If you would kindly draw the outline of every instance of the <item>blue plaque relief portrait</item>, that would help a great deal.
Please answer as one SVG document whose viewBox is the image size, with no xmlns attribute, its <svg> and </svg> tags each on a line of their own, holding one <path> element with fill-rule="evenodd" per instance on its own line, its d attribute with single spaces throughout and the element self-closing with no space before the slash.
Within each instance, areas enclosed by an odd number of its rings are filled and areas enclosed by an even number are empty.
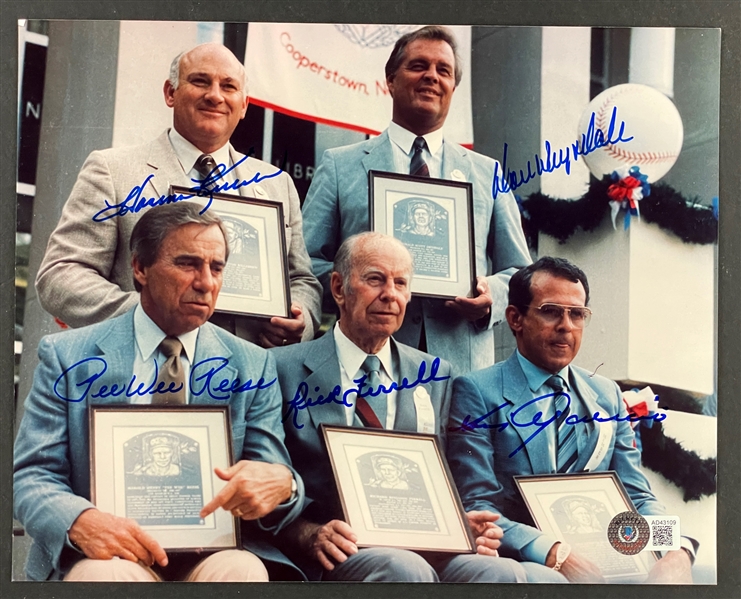
<svg viewBox="0 0 741 599">
<path fill-rule="evenodd" d="M 380 529 L 423 531 L 439 531 L 439 527 L 419 465 L 406 457 L 390 452 L 372 452 L 359 456 L 356 461 L 374 527 Z"/>
<path fill-rule="evenodd" d="M 227 231 L 230 251 L 228 263 L 224 273 L 222 292 L 258 297 L 262 295 L 263 277 L 262 279 L 259 237 L 258 230 L 243 220 L 225 215 L 220 215 Z"/>
<path fill-rule="evenodd" d="M 394 206 L 394 236 L 402 242 L 409 250 L 413 257 L 416 275 L 450 278 L 451 274 L 450 270 L 449 225 L 450 221 L 448 210 L 433 200 L 419 197 L 411 197 L 398 201 Z"/>
<path fill-rule="evenodd" d="M 190 437 L 169 431 L 154 431 L 135 436 L 124 444 L 126 516 L 135 520 L 142 525 L 185 525 L 202 523 L 199 513 L 204 504 L 201 474 L 200 445 Z"/>
</svg>

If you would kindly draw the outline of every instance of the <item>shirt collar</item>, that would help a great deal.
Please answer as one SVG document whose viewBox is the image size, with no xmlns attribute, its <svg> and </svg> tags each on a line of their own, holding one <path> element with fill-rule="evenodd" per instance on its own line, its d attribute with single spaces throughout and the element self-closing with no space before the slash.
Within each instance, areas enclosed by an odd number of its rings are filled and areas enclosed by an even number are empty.
<svg viewBox="0 0 741 599">
<path fill-rule="evenodd" d="M 531 391 L 535 394 L 540 389 L 553 374 L 548 372 L 541 368 L 535 365 L 526 358 L 516 349 L 516 354 Z M 563 380 L 564 388 L 569 391 L 569 364 L 557 373 Z"/>
<path fill-rule="evenodd" d="M 196 160 L 204 153 L 185 138 L 173 127 L 169 131 L 169 138 L 172 146 L 186 174 L 193 170 Z M 223 164 L 227 167 L 231 166 L 229 147 L 229 142 L 211 154 L 217 164 Z"/>
<path fill-rule="evenodd" d="M 411 155 L 413 150 L 413 143 L 417 136 L 391 120 L 388 129 L 388 134 L 390 139 L 407 155 Z M 430 154 L 435 155 L 443 144 L 443 127 L 423 136 L 427 144 Z"/>
<path fill-rule="evenodd" d="M 154 322 L 139 303 L 135 308 L 134 319 L 134 332 L 136 343 L 143 361 L 147 362 L 153 357 L 163 339 L 167 336 Z M 198 333 L 200 328 L 197 328 L 192 331 L 179 335 L 178 338 L 182 344 L 184 352 L 189 362 L 192 364 L 194 359 L 195 349 Z"/>
<path fill-rule="evenodd" d="M 334 331 L 334 337 L 339 361 L 349 378 L 353 380 L 356 374 L 365 360 L 368 354 L 361 349 L 341 331 L 339 321 L 335 324 Z M 392 369 L 391 346 L 387 339 L 383 347 L 375 354 L 379 359 L 384 370 L 389 379 L 393 380 Z"/>
</svg>

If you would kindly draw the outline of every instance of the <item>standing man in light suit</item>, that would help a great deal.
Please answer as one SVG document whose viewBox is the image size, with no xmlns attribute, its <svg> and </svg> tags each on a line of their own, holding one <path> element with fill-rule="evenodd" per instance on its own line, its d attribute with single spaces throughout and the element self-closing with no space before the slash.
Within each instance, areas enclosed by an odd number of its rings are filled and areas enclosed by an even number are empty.
<svg viewBox="0 0 741 599">
<path fill-rule="evenodd" d="M 502 532 L 495 523 L 497 516 L 489 511 L 471 511 L 466 516 L 476 539 L 477 555 L 437 555 L 426 559 L 413 551 L 385 547 L 357 548 L 354 530 L 344 520 L 331 466 L 319 427 L 321 423 L 437 434 L 444 443 L 446 422 L 451 400 L 451 369 L 449 363 L 395 341 L 392 336 L 401 325 L 409 299 L 413 268 L 410 254 L 400 241 L 384 234 L 367 232 L 347 238 L 339 248 L 331 277 L 331 290 L 341 315 L 333 330 L 313 342 L 273 350 L 285 403 L 284 420 L 286 443 L 294 465 L 307 485 L 308 508 L 281 536 L 283 549 L 310 578 L 333 581 L 442 582 L 564 582 L 563 577 L 536 564 L 522 564 L 496 556 Z M 402 382 L 425 381 L 405 389 L 361 397 L 350 389 L 392 389 L 392 382 Z M 385 480 L 378 462 L 380 485 L 403 486 L 389 471 Z M 315 401 L 321 396 L 335 398 L 329 401 Z M 392 458 L 384 465 L 394 470 Z"/>
<path fill-rule="evenodd" d="M 40 302 L 47 311 L 72 327 L 88 325 L 126 312 L 137 303 L 137 295 L 133 287 L 128 239 L 138 218 L 153 205 L 167 203 L 169 185 L 201 189 L 219 189 L 227 193 L 283 202 L 292 305 L 292 319 L 275 317 L 267 322 L 218 315 L 218 323 L 239 336 L 266 347 L 312 339 L 320 316 L 320 286 L 313 275 L 304 243 L 299 198 L 290 176 L 267 163 L 239 154 L 229 143 L 230 136 L 247 111 L 248 101 L 244 67 L 227 47 L 209 42 L 174 58 L 164 89 L 164 100 L 173 110 L 173 127 L 151 142 L 139 146 L 108 149 L 91 153 L 83 166 L 56 228 L 51 237 L 36 279 Z"/>
<path fill-rule="evenodd" d="M 400 341 L 446 359 L 459 374 L 494 364 L 494 339 L 492 327 L 502 321 L 507 303 L 507 283 L 513 272 L 531 262 L 521 225 L 519 212 L 512 193 L 491 195 L 495 161 L 445 139 L 443 129 L 453 93 L 460 80 L 462 69 L 452 34 L 445 27 L 430 26 L 403 36 L 397 42 L 386 65 L 386 81 L 393 100 L 393 117 L 388 129 L 376 138 L 357 144 L 326 151 L 312 181 L 303 209 L 307 244 L 314 271 L 324 288 L 324 310 L 331 311 L 330 276 L 334 257 L 341 242 L 348 237 L 369 228 L 368 199 L 368 170 L 378 170 L 473 182 L 473 191 L 477 293 L 475 298 L 458 297 L 451 301 L 413 298 L 407 310 L 407 317 L 395 337 Z"/>
<path fill-rule="evenodd" d="M 501 525 L 504 531 L 501 554 L 559 569 L 571 582 L 605 582 L 598 567 L 587 556 L 571 550 L 569 545 L 536 529 L 514 481 L 515 475 L 616 471 L 638 512 L 645 515 L 663 515 L 664 507 L 656 500 L 640 467 L 640 453 L 634 446 L 634 436 L 619 387 L 612 381 L 571 364 L 579 351 L 583 330 L 590 320 L 588 281 L 583 271 L 563 258 L 544 257 L 516 273 L 509 282 L 509 304 L 505 316 L 517 340 L 517 351 L 507 360 L 486 369 L 457 378 L 454 383 L 455 401 L 450 413 L 447 456 L 466 510 L 489 510 L 502 514 Z M 648 582 L 692 583 L 690 568 L 697 546 L 690 538 L 682 538 L 682 549 L 669 552 L 651 568 Z"/>
<path fill-rule="evenodd" d="M 269 579 L 264 561 L 294 567 L 272 544 L 272 535 L 294 519 L 303 507 L 303 483 L 290 467 L 280 420 L 281 398 L 271 354 L 209 323 L 221 287 L 223 270 L 228 257 L 227 234 L 220 219 L 210 212 L 199 214 L 199 206 L 185 202 L 151 209 L 135 226 L 131 242 L 134 275 L 141 300 L 129 312 L 101 323 L 44 337 L 39 345 L 39 363 L 16 440 L 14 460 L 14 513 L 33 540 L 25 570 L 31 580 L 116 581 L 154 582 L 160 580 L 217 581 L 263 581 Z M 237 462 L 227 469 L 214 471 L 226 484 L 200 512 L 201 519 L 220 508 L 242 519 L 244 550 L 219 551 L 203 559 L 203 554 L 174 553 L 168 556 L 158 542 L 133 520 L 99 510 L 91 503 L 89 417 L 91 404 L 229 405 L 232 449 Z M 179 472 L 165 455 L 159 471 L 147 474 L 176 476 Z M 214 372 L 214 358 L 221 366 Z M 244 381 L 261 381 L 250 386 Z"/>
</svg>

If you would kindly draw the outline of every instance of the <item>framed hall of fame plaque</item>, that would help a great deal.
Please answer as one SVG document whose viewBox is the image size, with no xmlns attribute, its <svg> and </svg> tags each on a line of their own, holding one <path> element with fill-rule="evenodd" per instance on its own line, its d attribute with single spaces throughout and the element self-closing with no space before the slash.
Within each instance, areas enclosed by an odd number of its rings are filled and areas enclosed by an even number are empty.
<svg viewBox="0 0 741 599">
<path fill-rule="evenodd" d="M 118 516 L 133 519 L 167 551 L 215 551 L 240 547 L 239 526 L 231 513 L 220 508 L 203 519 L 198 513 L 227 484 L 213 473 L 215 468 L 227 469 L 233 462 L 228 406 L 172 406 L 140 405 L 94 406 L 90 407 L 91 499 L 99 510 Z"/>
</svg>

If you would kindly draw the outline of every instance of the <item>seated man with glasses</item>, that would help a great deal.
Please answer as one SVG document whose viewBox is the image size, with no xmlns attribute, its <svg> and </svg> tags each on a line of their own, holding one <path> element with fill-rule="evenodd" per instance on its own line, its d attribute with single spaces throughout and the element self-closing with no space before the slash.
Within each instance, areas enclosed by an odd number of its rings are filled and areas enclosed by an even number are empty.
<svg viewBox="0 0 741 599">
<path fill-rule="evenodd" d="M 640 453 L 634 447 L 634 438 L 621 393 L 615 382 L 572 365 L 580 347 L 583 331 L 591 317 L 588 280 L 581 269 L 562 258 L 544 257 L 514 274 L 509 283 L 509 304 L 506 310 L 507 321 L 516 338 L 517 350 L 508 360 L 455 379 L 448 432 L 447 457 L 466 511 L 489 510 L 503 515 L 497 523 L 504 531 L 500 555 L 539 563 L 560 571 L 570 582 L 605 582 L 599 569 L 587 556 L 572 552 L 568 544 L 536 529 L 512 476 L 615 470 L 639 513 L 646 515 L 663 514 L 665 508 L 657 501 L 640 469 Z M 691 583 L 691 565 L 696 547 L 685 538 L 681 549 L 669 552 L 653 566 L 647 582 Z"/>
</svg>

